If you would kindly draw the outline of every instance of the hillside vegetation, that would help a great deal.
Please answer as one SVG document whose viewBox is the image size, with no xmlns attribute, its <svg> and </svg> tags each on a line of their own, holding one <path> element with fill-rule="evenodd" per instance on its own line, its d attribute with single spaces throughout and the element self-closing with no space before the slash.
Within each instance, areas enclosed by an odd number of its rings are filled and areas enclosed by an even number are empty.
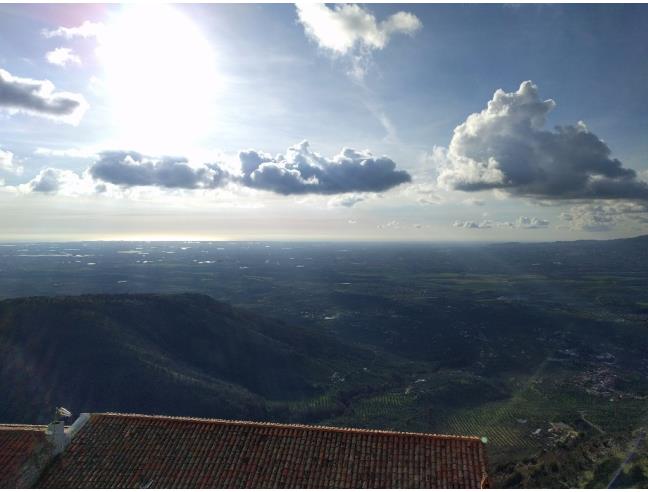
<svg viewBox="0 0 648 492">
<path fill-rule="evenodd" d="M 343 345 L 325 336 L 231 307 L 203 295 L 186 294 L 182 295 L 90 295 L 75 297 L 38 297 L 0 301 L 0 394 L 12 396 L 0 402 L 0 421 L 44 422 L 57 404 L 79 411 L 112 411 L 258 419 L 266 417 L 266 400 L 287 400 L 305 398 L 322 392 L 330 382 L 331 373 L 350 364 L 361 364 L 368 354 Z"/>
</svg>

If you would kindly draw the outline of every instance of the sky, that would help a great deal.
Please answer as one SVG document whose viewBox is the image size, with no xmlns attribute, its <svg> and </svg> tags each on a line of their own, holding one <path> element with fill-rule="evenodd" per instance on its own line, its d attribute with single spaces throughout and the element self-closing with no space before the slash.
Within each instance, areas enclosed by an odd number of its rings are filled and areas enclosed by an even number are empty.
<svg viewBox="0 0 648 492">
<path fill-rule="evenodd" d="M 130 4 L 124 5 L 0 4 L 0 241 L 123 240 L 367 240 L 390 241 L 540 241 L 628 237 L 648 233 L 648 5 L 235 4 Z"/>
</svg>

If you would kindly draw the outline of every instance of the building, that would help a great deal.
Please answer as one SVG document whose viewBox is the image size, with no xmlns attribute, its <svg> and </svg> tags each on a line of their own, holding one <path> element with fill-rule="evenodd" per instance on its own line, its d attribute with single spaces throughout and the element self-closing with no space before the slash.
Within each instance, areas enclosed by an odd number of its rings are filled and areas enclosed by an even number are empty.
<svg viewBox="0 0 648 492">
<path fill-rule="evenodd" d="M 72 426 L 64 428 L 60 421 L 46 426 L 0 426 L 0 484 L 11 487 L 68 488 L 426 488 L 479 488 L 488 486 L 486 450 L 481 438 L 315 426 L 126 414 L 95 413 L 81 415 Z"/>
<path fill-rule="evenodd" d="M 26 488 L 36 483 L 40 475 L 51 459 L 52 453 L 52 448 L 46 437 L 46 426 L 0 425 L 0 488 Z"/>
</svg>

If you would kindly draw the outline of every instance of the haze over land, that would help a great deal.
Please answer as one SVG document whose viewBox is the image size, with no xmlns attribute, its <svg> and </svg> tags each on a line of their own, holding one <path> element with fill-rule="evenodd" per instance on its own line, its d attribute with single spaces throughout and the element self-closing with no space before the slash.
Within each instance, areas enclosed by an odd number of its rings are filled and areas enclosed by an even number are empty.
<svg viewBox="0 0 648 492">
<path fill-rule="evenodd" d="M 648 235 L 634 239 L 534 244 L 452 245 L 226 242 L 41 243 L 0 246 L 0 382 L 0 392 L 12 395 L 0 405 L 0 421 L 46 421 L 53 406 L 62 404 L 76 412 L 102 410 L 283 421 L 487 436 L 495 484 L 510 486 L 605 486 L 636 443 L 644 450 L 648 410 L 648 296 Z M 645 487 L 648 467 L 643 453 L 620 473 L 620 482 Z"/>
<path fill-rule="evenodd" d="M 241 240 L 416 240 L 489 241 L 628 237 L 648 232 L 645 61 L 647 9 L 645 5 L 472 5 L 303 5 L 0 5 L 0 119 L 0 237 L 6 240 L 170 239 Z"/>
</svg>

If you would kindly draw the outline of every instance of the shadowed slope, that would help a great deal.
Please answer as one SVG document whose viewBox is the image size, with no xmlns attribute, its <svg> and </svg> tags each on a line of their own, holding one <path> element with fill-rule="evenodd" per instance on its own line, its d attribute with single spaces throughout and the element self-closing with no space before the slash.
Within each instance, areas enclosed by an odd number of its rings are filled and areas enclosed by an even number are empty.
<svg viewBox="0 0 648 492">
<path fill-rule="evenodd" d="M 355 359 L 362 353 L 319 335 L 237 309 L 202 295 L 185 294 L 181 295 L 96 295 L 72 297 L 12 299 L 0 302 L 0 393 L 13 395 L 11 401 L 4 401 L 0 409 L 0 419 L 7 421 L 45 421 L 54 405 L 62 404 L 77 411 L 92 410 L 112 410 L 242 418 L 259 418 L 265 415 L 264 399 L 286 399 L 310 396 L 327 383 L 333 368 L 329 365 Z"/>
</svg>

